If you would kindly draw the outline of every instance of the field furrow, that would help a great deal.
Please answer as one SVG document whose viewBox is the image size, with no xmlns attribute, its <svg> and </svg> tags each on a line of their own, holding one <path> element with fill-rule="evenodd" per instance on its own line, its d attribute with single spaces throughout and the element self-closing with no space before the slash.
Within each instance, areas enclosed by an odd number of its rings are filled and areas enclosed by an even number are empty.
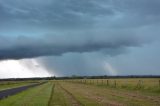
<svg viewBox="0 0 160 106">
<path fill-rule="evenodd" d="M 159 96 L 152 96 L 153 97 L 151 98 L 147 98 L 151 96 L 146 97 L 148 96 L 142 94 L 139 92 L 128 92 L 124 90 L 120 90 L 116 89 L 106 88 L 94 86 L 82 84 L 70 83 L 62 83 L 60 84 L 74 95 L 76 96 L 77 95 L 81 96 L 82 98 L 86 98 L 91 101 L 95 101 L 100 105 L 104 105 L 102 106 L 109 105 L 137 105 L 141 104 L 143 106 L 155 106 L 160 104 L 159 101 Z"/>
</svg>

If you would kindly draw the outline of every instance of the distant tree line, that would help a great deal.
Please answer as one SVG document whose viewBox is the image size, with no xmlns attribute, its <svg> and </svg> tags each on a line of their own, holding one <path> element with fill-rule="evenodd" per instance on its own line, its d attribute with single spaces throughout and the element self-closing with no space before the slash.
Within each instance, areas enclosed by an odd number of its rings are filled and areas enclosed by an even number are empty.
<svg viewBox="0 0 160 106">
<path fill-rule="evenodd" d="M 118 76 L 109 76 L 105 75 L 101 76 L 83 76 L 74 75 L 70 76 L 58 77 L 55 76 L 47 77 L 42 77 L 28 78 L 12 78 L 4 79 L 0 79 L 0 81 L 19 81 L 34 80 L 58 80 L 73 79 L 109 79 L 113 78 L 111 79 L 116 78 L 160 78 L 160 75 L 132 75 Z"/>
</svg>

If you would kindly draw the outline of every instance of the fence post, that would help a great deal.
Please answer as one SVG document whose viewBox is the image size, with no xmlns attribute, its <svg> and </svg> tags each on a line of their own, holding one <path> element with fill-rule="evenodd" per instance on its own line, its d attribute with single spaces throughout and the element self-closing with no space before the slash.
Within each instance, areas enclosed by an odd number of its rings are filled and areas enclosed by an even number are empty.
<svg viewBox="0 0 160 106">
<path fill-rule="evenodd" d="M 160 86 L 160 79 L 159 81 L 159 88 Z"/>
<path fill-rule="evenodd" d="M 141 88 L 141 80 L 139 80 L 137 86 L 139 88 Z"/>
<path fill-rule="evenodd" d="M 109 81 L 107 79 L 107 87 L 109 85 Z"/>
<path fill-rule="evenodd" d="M 116 79 L 114 82 L 115 88 L 117 86 Z"/>
</svg>

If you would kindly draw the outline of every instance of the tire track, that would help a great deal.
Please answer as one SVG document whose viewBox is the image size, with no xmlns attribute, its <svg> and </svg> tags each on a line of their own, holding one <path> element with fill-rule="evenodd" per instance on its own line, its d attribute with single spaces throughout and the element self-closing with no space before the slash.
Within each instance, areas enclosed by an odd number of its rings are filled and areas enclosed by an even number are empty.
<svg viewBox="0 0 160 106">
<path fill-rule="evenodd" d="M 66 84 L 69 86 L 71 86 L 70 91 L 72 89 L 79 89 L 78 91 L 78 93 L 82 94 L 83 96 L 84 97 L 88 99 L 97 103 L 96 105 L 99 106 L 122 106 L 124 105 L 120 103 L 115 101 L 111 101 L 107 99 L 102 95 L 97 94 L 97 92 L 90 91 L 92 90 L 92 89 L 88 91 L 88 87 L 87 90 L 85 87 L 85 90 L 80 90 L 79 88 L 82 88 L 80 87 L 70 85 Z M 77 92 L 76 94 L 78 95 Z"/>
<path fill-rule="evenodd" d="M 52 86 L 52 89 L 50 97 L 48 102 L 48 106 L 51 106 L 51 102 L 53 98 L 55 85 L 54 83 Z"/>
<path fill-rule="evenodd" d="M 59 85 L 61 89 L 65 91 L 68 97 L 71 101 L 73 106 L 86 106 L 83 104 L 78 100 L 77 99 L 73 94 L 59 84 L 57 85 Z"/>
<path fill-rule="evenodd" d="M 115 102 L 117 101 L 121 102 L 123 106 L 124 102 L 126 105 L 129 101 L 132 105 L 133 104 L 137 102 L 138 103 L 144 102 L 146 105 L 147 103 L 159 106 L 160 100 L 158 97 L 156 97 L 150 98 L 144 95 L 132 93 L 127 92 L 123 91 L 112 90 L 110 89 L 103 88 L 97 87 L 97 92 L 89 91 L 88 93 L 84 93 L 86 91 L 81 91 L 81 92 L 85 94 L 83 95 L 87 95 L 88 98 L 92 98 L 94 100 L 98 102 L 108 102 L 109 105 L 113 105 L 117 103 Z M 83 84 L 83 89 L 85 87 L 86 89 L 90 89 L 87 87 L 91 87 L 96 88 L 96 86 L 84 85 Z M 115 101 L 113 101 L 111 102 L 105 99 L 104 99 L 107 94 L 110 99 L 111 100 L 115 100 Z M 71 89 L 75 89 L 79 87 L 79 88 L 82 87 L 82 85 L 78 84 L 77 85 L 73 85 L 76 87 Z M 121 100 L 118 100 L 118 101 L 115 99 L 118 98 L 118 99 L 120 98 Z M 100 93 L 100 92 L 104 92 L 105 93 Z M 91 90 L 93 89 L 91 88 L 90 88 Z M 149 102 L 152 101 L 151 103 Z M 151 95 L 150 97 L 152 97 Z M 135 102 L 133 102 L 134 100 Z M 113 104 L 111 103 L 113 102 Z"/>
</svg>

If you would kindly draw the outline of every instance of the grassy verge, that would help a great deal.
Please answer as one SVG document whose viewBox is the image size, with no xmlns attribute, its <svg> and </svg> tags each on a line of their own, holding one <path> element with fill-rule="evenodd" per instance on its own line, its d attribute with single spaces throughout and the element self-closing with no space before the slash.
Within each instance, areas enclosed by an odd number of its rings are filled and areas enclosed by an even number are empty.
<svg viewBox="0 0 160 106">
<path fill-rule="evenodd" d="M 5 99 L 1 100 L 0 101 L 0 106 L 47 106 L 48 104 L 48 100 L 49 100 L 52 89 L 52 84 L 54 84 L 50 82 L 36 87 L 31 88 L 27 90 L 17 94 L 13 96 L 11 96 Z"/>
</svg>

